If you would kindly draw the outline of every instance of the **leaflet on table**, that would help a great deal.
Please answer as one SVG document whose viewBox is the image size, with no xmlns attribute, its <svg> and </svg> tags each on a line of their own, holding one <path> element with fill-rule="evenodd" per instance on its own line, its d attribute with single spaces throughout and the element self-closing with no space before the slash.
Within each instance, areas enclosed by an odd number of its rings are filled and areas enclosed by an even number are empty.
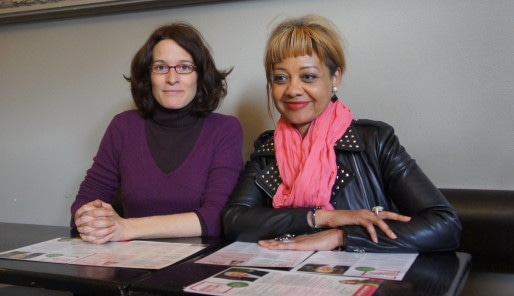
<svg viewBox="0 0 514 296">
<path fill-rule="evenodd" d="M 239 295 L 250 296 L 271 295 L 284 296 L 289 295 L 293 296 L 300 295 L 322 295 L 326 296 L 333 295 L 348 295 L 371 296 L 378 288 L 383 280 L 348 277 L 293 273 L 286 271 L 258 269 L 238 267 L 231 267 L 211 277 L 184 288 L 184 291 L 202 294 L 215 295 Z"/>
<path fill-rule="evenodd" d="M 312 273 L 350 276 L 372 278 L 401 281 L 418 255 L 417 253 L 404 253 L 400 254 L 394 253 L 360 253 L 346 252 L 318 251 L 303 262 L 295 267 L 292 271 Z"/>
<path fill-rule="evenodd" d="M 256 243 L 242 242 L 235 242 L 227 246 L 195 262 L 198 263 L 219 265 L 238 266 L 267 267 L 272 267 L 291 268 L 299 264 L 315 252 L 311 251 L 276 250 L 270 250 L 260 246 Z"/>
<path fill-rule="evenodd" d="M 57 238 L 51 240 L 20 248 L 6 252 L 0 253 L 0 258 L 71 264 L 84 265 L 117 267 L 151 269 L 159 269 L 168 266 L 181 260 L 205 248 L 207 246 L 199 244 L 169 243 L 164 242 L 142 241 L 112 242 L 98 245 L 85 242 L 80 239 L 64 238 Z"/>
<path fill-rule="evenodd" d="M 261 267 L 277 267 L 292 268 L 292 271 L 298 272 L 362 277 L 366 277 L 401 281 L 418 255 L 417 253 L 364 253 L 329 251 L 316 251 L 268 250 L 255 243 L 241 242 L 235 242 L 195 262 L 197 263 L 234 266 Z"/>
</svg>

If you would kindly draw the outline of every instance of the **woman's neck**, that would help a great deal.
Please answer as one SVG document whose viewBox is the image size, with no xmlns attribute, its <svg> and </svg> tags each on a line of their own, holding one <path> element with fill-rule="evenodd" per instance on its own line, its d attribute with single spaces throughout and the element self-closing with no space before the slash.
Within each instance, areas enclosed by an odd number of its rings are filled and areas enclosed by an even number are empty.
<svg viewBox="0 0 514 296">
<path fill-rule="evenodd" d="M 191 103 L 180 109 L 168 109 L 158 105 L 153 116 L 151 120 L 157 124 L 162 126 L 178 128 L 194 125 L 199 118 L 192 113 L 192 103 Z"/>
</svg>

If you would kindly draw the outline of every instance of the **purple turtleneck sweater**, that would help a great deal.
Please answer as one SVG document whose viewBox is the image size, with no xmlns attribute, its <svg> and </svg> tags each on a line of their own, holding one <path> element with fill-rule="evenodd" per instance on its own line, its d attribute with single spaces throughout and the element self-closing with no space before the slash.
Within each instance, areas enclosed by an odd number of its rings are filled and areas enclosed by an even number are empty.
<svg viewBox="0 0 514 296">
<path fill-rule="evenodd" d="M 72 220 L 70 225 L 74 228 L 73 216 L 76 210 L 86 203 L 98 199 L 111 203 L 117 189 L 121 187 L 123 211 L 126 218 L 193 212 L 197 214 L 201 223 L 203 236 L 220 236 L 222 229 L 220 213 L 235 185 L 243 168 L 242 150 L 242 129 L 238 120 L 232 116 L 213 113 L 202 119 L 189 115 L 189 107 L 179 110 L 171 110 L 159 109 L 152 119 L 143 119 L 136 110 L 126 111 L 115 116 L 107 128 L 92 166 L 88 171 L 71 208 Z"/>
</svg>

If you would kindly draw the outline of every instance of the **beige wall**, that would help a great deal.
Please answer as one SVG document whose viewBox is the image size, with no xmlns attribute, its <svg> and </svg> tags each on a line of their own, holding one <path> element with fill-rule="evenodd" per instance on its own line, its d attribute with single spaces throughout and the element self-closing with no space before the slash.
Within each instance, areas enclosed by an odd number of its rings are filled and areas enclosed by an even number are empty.
<svg viewBox="0 0 514 296">
<path fill-rule="evenodd" d="M 262 52 L 271 19 L 282 12 L 296 15 L 313 12 L 327 16 L 337 24 L 346 39 L 348 66 L 339 94 L 358 117 L 382 120 L 394 125 L 402 142 L 438 187 L 501 189 L 514 189 L 514 87 L 514 1 L 440 0 L 395 1 L 337 0 L 278 0 L 274 1 L 248 1 L 177 8 L 95 17 L 0 26 L 0 221 L 62 225 L 68 224 L 70 206 L 86 170 L 90 165 L 106 126 L 113 115 L 132 106 L 128 85 L 123 79 L 133 54 L 156 26 L 175 20 L 188 21 L 202 31 L 212 48 L 219 68 L 235 67 L 229 78 L 229 94 L 219 112 L 238 115 L 245 129 L 245 157 L 250 153 L 253 139 L 262 131 L 274 127 L 266 114 Z"/>
</svg>

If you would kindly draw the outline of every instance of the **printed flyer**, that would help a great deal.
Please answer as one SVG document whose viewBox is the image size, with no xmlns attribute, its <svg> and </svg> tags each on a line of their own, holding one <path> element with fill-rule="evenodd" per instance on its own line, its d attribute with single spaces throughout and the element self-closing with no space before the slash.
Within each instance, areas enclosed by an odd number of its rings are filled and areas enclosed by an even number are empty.
<svg viewBox="0 0 514 296">
<path fill-rule="evenodd" d="M 321 295 L 328 296 L 332 295 L 347 296 L 371 296 L 378 288 L 382 284 L 383 280 L 361 278 L 324 275 L 314 274 L 303 274 L 285 271 L 258 269 L 238 267 L 231 267 L 211 277 L 186 287 L 183 291 L 201 294 L 214 295 L 254 296 L 268 295 L 285 296 L 308 295 Z"/>
<path fill-rule="evenodd" d="M 85 242 L 77 238 L 56 238 L 51 240 L 5 252 L 0 253 L 0 258 L 69 264 L 99 266 L 118 267 L 148 269 L 159 269 L 168 266 L 181 260 L 205 248 L 205 245 L 146 241 L 109 242 L 104 244 L 98 245 Z"/>
</svg>

